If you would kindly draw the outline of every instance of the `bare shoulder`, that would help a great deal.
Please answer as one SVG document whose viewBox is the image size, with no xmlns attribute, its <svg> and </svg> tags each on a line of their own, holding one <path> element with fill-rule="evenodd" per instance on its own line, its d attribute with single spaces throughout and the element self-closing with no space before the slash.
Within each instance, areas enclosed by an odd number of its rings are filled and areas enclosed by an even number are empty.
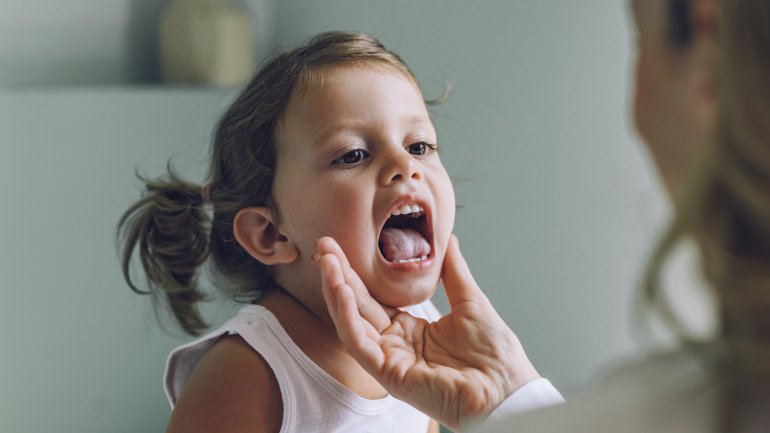
<svg viewBox="0 0 770 433">
<path fill-rule="evenodd" d="M 168 433 L 190 433 L 218 431 L 236 433 L 256 433 L 279 432 L 281 425 L 283 409 L 279 385 L 272 370 L 264 359 L 238 335 L 223 337 L 204 357 L 190 378 L 172 413 L 167 430 Z"/>
<path fill-rule="evenodd" d="M 432 419 L 431 418 L 428 429 L 428 433 L 440 433 L 440 425 L 436 420 Z"/>
</svg>

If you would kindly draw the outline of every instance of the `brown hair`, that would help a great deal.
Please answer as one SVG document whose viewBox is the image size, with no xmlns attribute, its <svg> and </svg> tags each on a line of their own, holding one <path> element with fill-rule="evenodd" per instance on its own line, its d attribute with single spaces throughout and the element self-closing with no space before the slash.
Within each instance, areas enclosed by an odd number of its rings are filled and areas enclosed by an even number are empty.
<svg viewBox="0 0 770 433">
<path fill-rule="evenodd" d="M 211 273 L 217 286 L 242 303 L 252 301 L 273 284 L 270 267 L 255 260 L 234 240 L 232 221 L 240 209 L 251 206 L 267 206 L 277 210 L 271 200 L 277 153 L 275 132 L 293 92 L 298 88 L 313 83 L 327 66 L 372 63 L 394 68 L 416 82 L 414 76 L 400 57 L 387 49 L 375 38 L 361 33 L 327 32 L 316 36 L 303 45 L 269 58 L 223 115 L 216 126 L 211 147 L 211 163 L 207 177 L 206 187 L 213 212 L 211 219 L 206 212 L 200 185 L 183 181 L 169 166 L 167 176 L 153 180 L 139 178 L 147 184 L 141 199 L 127 210 L 119 221 L 117 234 L 121 248 L 122 269 L 125 280 L 134 292 L 164 297 L 184 332 L 196 336 L 207 327 L 195 305 L 205 297 L 198 284 L 199 269 L 210 254 L 212 259 Z M 139 260 L 147 279 L 147 291 L 138 287 L 131 272 L 131 264 L 137 247 Z"/>
<path fill-rule="evenodd" d="M 678 331 L 682 341 L 691 348 L 700 348 L 699 342 L 691 336 L 674 309 L 661 294 L 661 273 L 675 247 L 686 238 L 694 239 L 700 250 L 702 272 L 713 291 L 719 318 L 716 353 L 715 376 L 725 387 L 724 430 L 735 431 L 731 428 L 738 419 L 739 395 L 746 396 L 757 390 L 770 391 L 770 56 L 770 0 L 721 0 L 718 25 L 719 43 L 717 86 L 717 122 L 711 140 L 676 201 L 674 218 L 651 258 L 644 280 L 644 305 L 651 306 Z"/>
</svg>

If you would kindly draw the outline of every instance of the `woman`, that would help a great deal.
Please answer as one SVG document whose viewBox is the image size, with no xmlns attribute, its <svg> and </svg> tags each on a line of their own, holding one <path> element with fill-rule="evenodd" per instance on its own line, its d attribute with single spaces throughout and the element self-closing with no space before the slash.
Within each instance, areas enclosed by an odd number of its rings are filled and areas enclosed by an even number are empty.
<svg viewBox="0 0 770 433">
<path fill-rule="evenodd" d="M 632 0 L 631 7 L 638 33 L 638 53 L 634 107 L 637 128 L 646 142 L 675 206 L 675 215 L 649 263 L 644 280 L 642 309 L 659 313 L 681 335 L 684 350 L 621 370 L 597 395 L 517 419 L 514 425 L 522 431 L 600 431 L 767 431 L 770 400 L 770 0 Z M 455 429 L 491 413 L 498 414 L 537 376 L 514 334 L 507 328 L 476 285 L 454 241 L 446 256 L 444 282 L 452 310 L 442 321 L 420 328 L 410 316 L 382 306 L 370 298 L 334 241 L 326 237 L 318 242 L 318 259 L 325 283 L 324 291 L 339 334 L 351 354 L 391 392 Z M 720 325 L 712 341 L 698 342 L 690 338 L 661 293 L 659 275 L 674 247 L 691 238 L 700 250 L 702 273 L 714 293 Z M 441 347 L 443 352 L 426 352 L 425 347 Z"/>
</svg>

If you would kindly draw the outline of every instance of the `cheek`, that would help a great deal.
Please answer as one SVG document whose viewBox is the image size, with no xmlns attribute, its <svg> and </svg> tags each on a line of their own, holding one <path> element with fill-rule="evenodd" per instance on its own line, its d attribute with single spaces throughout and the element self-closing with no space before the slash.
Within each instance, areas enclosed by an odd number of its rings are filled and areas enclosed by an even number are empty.
<svg viewBox="0 0 770 433">
<path fill-rule="evenodd" d="M 290 232 L 299 248 L 311 252 L 315 250 L 315 241 L 322 236 L 332 236 L 346 252 L 362 248 L 362 242 L 360 234 L 365 232 L 370 224 L 366 225 L 366 221 L 371 221 L 371 204 L 366 208 L 362 205 L 365 201 L 357 191 L 346 188 L 342 185 L 324 183 L 316 181 L 312 186 L 304 188 L 298 191 L 291 203 L 286 205 L 285 220 L 292 221 Z"/>
<path fill-rule="evenodd" d="M 450 181 L 447 187 L 447 197 L 445 208 L 446 206 L 446 228 L 450 234 L 453 230 L 454 222 L 455 218 L 456 206 L 455 197 L 453 188 Z"/>
<path fill-rule="evenodd" d="M 436 225 L 435 230 L 439 240 L 445 246 L 453 230 L 456 208 L 455 197 L 452 184 L 446 171 L 442 168 L 441 173 L 436 177 L 440 180 L 434 188 L 437 193 L 437 213 L 434 219 Z"/>
</svg>

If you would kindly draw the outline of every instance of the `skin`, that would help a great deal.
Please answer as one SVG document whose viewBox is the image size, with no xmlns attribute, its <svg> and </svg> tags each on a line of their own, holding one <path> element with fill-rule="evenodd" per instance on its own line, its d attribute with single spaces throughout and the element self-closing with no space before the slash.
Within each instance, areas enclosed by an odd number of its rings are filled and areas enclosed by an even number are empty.
<svg viewBox="0 0 770 433">
<path fill-rule="evenodd" d="M 454 430 L 483 418 L 510 394 L 529 381 L 539 377 L 514 334 L 501 319 L 475 282 L 455 242 L 451 242 L 444 261 L 443 282 L 452 311 L 439 321 L 429 324 L 377 303 L 368 293 L 375 288 L 360 279 L 347 261 L 343 249 L 332 238 L 324 237 L 317 242 L 317 262 L 323 277 L 323 292 L 341 339 L 352 356 L 390 392 L 429 414 Z M 668 44 L 666 37 L 666 10 L 664 0 L 633 0 L 631 8 L 638 34 L 634 115 L 637 128 L 656 164 L 667 190 L 676 195 L 701 148 L 698 143 L 706 142 L 713 126 L 716 109 L 714 82 L 717 53 L 717 23 L 718 3 L 714 0 L 695 0 L 692 7 L 693 39 L 686 47 L 675 49 Z"/>
<path fill-rule="evenodd" d="M 281 288 L 268 291 L 258 302 L 272 312 L 302 351 L 339 382 L 364 398 L 381 399 L 389 393 L 348 353 L 338 337 L 321 291 L 321 277 L 312 259 L 317 237 L 333 235 L 347 250 L 361 277 L 370 283 L 378 280 L 378 290 L 371 292 L 378 301 L 399 307 L 417 304 L 429 299 L 437 287 L 454 220 L 454 191 L 435 149 L 436 133 L 416 83 L 395 69 L 374 65 L 353 66 L 322 70 L 324 79 L 294 93 L 276 134 L 279 149 L 274 190 L 275 209 L 260 207 L 242 209 L 233 221 L 236 239 L 254 258 L 274 267 L 274 278 Z M 168 429 L 174 432 L 226 431 L 231 432 L 277 432 L 281 427 L 282 407 L 279 386 L 268 364 L 239 337 L 226 337 L 204 356 L 175 407 Z M 404 200 L 419 200 L 431 220 L 434 252 L 429 260 L 408 266 L 392 266 L 381 257 L 378 247 L 379 232 L 394 206 Z M 428 432 L 439 432 L 438 423 L 432 420 Z"/>
<path fill-rule="evenodd" d="M 695 38 L 691 45 L 680 49 L 671 47 L 666 30 L 666 5 L 664 0 L 634 0 L 629 4 L 636 32 L 637 49 L 633 106 L 633 112 L 636 128 L 654 161 L 664 185 L 669 194 L 676 195 L 700 150 L 700 144 L 706 142 L 715 118 L 714 81 L 715 40 L 713 34 L 716 10 L 715 1 L 696 1 L 693 9 L 694 15 Z"/>
</svg>

